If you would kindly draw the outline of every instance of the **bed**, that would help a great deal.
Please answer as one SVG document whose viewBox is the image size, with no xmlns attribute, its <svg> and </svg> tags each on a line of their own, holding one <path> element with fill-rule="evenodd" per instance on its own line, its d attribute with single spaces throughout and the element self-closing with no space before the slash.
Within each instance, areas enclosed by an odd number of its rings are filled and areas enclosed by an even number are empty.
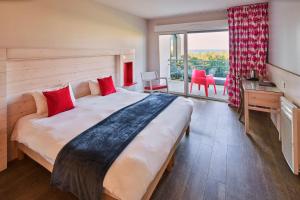
<svg viewBox="0 0 300 200">
<path fill-rule="evenodd" d="M 173 102 L 167 108 L 148 124 L 124 150 L 118 157 L 111 166 L 105 176 L 103 184 L 103 199 L 149 199 L 153 192 L 166 168 L 172 165 L 172 158 L 177 146 L 185 132 L 189 132 L 189 125 L 193 108 L 192 102 L 185 98 L 179 97 Z M 106 96 L 94 96 L 90 95 L 77 99 L 75 109 L 65 112 L 49 118 L 42 115 L 32 114 L 25 116 L 18 120 L 13 132 L 11 139 L 16 142 L 19 150 L 20 156 L 24 153 L 43 166 L 51 172 L 57 155 L 64 145 L 73 138 L 98 122 L 104 119 L 113 113 L 126 106 L 145 98 L 148 94 L 127 91 L 123 89 L 118 89 L 117 93 Z"/>
</svg>

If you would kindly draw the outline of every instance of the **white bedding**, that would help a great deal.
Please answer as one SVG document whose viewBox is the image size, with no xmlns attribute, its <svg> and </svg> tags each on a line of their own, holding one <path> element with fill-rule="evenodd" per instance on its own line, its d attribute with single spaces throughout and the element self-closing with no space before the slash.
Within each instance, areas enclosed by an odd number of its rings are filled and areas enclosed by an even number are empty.
<svg viewBox="0 0 300 200">
<path fill-rule="evenodd" d="M 125 149 L 114 162 L 106 174 L 103 185 L 105 190 L 120 199 L 126 199 L 130 200 L 141 199 L 147 188 L 152 181 L 163 164 L 185 125 L 190 119 L 193 107 L 191 101 L 181 97 L 179 97 L 158 116 L 142 131 L 137 136 Z M 106 96 L 88 96 L 77 99 L 76 108 L 49 118 L 41 115 L 33 114 L 21 118 L 16 125 L 11 139 L 22 143 L 31 149 L 37 152 L 48 161 L 53 164 L 57 155 L 64 145 L 73 138 L 100 121 L 107 117 L 114 112 L 147 96 L 147 94 L 118 90 L 117 93 Z"/>
</svg>

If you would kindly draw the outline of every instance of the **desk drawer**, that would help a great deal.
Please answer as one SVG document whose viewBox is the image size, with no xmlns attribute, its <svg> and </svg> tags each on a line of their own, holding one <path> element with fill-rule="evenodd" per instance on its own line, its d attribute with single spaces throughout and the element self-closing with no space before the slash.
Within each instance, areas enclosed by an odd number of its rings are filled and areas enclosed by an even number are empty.
<svg viewBox="0 0 300 200">
<path fill-rule="evenodd" d="M 249 105 L 265 107 L 278 109 L 279 107 L 280 109 L 280 96 L 282 96 L 275 93 L 255 93 L 249 92 L 248 95 L 248 103 Z"/>
</svg>

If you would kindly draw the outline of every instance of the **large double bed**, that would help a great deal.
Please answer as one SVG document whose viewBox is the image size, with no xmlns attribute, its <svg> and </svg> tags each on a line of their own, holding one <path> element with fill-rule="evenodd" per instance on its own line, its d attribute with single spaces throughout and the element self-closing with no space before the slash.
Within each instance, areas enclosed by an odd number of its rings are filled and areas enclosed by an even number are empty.
<svg viewBox="0 0 300 200">
<path fill-rule="evenodd" d="M 105 176 L 103 183 L 103 192 L 102 197 L 108 199 L 149 199 L 167 166 L 172 162 L 172 158 L 178 144 L 186 131 L 189 131 L 189 125 L 193 108 L 191 101 L 182 97 L 178 97 L 165 109 L 156 117 L 136 136 L 117 158 L 110 167 Z M 118 89 L 116 93 L 106 96 L 96 96 L 90 95 L 82 97 L 76 100 L 76 108 L 51 117 L 35 114 L 30 114 L 19 119 L 15 126 L 11 139 L 17 143 L 20 157 L 24 153 L 52 172 L 56 158 L 61 149 L 72 139 L 100 121 L 101 121 L 117 111 L 146 97 L 148 94 L 132 92 L 122 89 Z"/>
</svg>

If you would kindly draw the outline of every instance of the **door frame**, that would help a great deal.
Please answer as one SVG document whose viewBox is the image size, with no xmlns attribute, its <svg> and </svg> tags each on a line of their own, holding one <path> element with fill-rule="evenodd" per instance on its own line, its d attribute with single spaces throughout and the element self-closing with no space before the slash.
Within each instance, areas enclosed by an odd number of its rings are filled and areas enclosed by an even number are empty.
<svg viewBox="0 0 300 200">
<path fill-rule="evenodd" d="M 183 34 L 184 36 L 184 59 L 183 57 L 184 63 L 184 89 L 183 93 L 179 92 L 175 92 L 169 91 L 170 93 L 187 97 L 200 98 L 198 99 L 212 100 L 217 101 L 224 102 L 228 103 L 228 100 L 220 99 L 221 98 L 209 97 L 203 96 L 190 94 L 189 92 L 188 85 L 189 87 L 188 76 L 188 34 L 195 33 L 201 33 L 218 32 L 222 32 L 229 31 L 229 29 L 215 29 L 217 30 L 212 29 L 212 30 L 192 31 L 172 31 L 158 32 L 158 43 L 159 43 L 159 36 L 162 35 L 166 35 Z M 158 44 L 158 48 L 159 48 L 159 44 Z"/>
<path fill-rule="evenodd" d="M 188 65 L 187 58 L 188 58 L 187 51 L 188 50 L 187 45 L 187 31 L 181 31 L 175 32 L 171 31 L 173 32 L 159 32 L 158 35 L 158 44 L 159 42 L 159 36 L 162 35 L 168 35 L 183 34 L 184 44 L 184 59 L 183 57 L 184 65 L 184 89 L 183 93 L 179 92 L 169 91 L 169 93 L 170 93 L 183 96 L 188 97 L 187 89 L 188 85 L 189 84 L 185 82 L 188 80 L 186 75 L 187 73 L 187 63 Z M 159 49 L 159 44 L 158 47 Z M 160 56 L 159 59 L 160 61 Z"/>
</svg>

